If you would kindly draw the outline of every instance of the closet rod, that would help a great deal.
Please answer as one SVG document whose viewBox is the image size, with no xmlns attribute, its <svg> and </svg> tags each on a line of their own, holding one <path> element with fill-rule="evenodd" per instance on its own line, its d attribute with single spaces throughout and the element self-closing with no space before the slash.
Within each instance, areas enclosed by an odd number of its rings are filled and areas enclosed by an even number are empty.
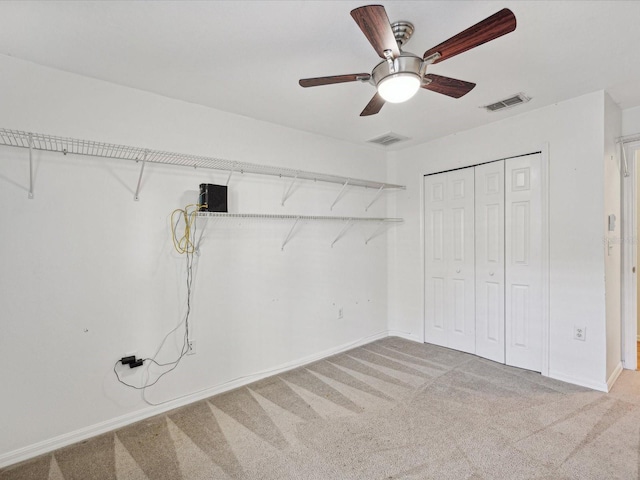
<svg viewBox="0 0 640 480">
<path fill-rule="evenodd" d="M 618 137 L 616 140 L 616 143 L 631 143 L 636 141 L 640 141 L 640 133 L 635 133 L 637 134 L 632 134 Z"/>
</svg>

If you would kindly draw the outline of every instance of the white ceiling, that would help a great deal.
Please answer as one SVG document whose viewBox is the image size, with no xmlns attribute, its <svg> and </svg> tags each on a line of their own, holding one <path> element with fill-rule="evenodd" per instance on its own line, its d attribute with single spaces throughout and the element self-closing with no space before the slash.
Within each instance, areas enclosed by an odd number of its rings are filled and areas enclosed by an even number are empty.
<svg viewBox="0 0 640 480">
<path fill-rule="evenodd" d="M 640 1 L 384 1 L 390 20 L 410 20 L 417 30 L 405 49 L 421 56 L 424 51 L 506 6 L 514 12 L 518 25 L 514 32 L 429 68 L 430 72 L 478 83 L 470 94 L 458 100 L 424 90 L 406 104 L 386 104 L 378 115 L 362 118 L 358 115 L 375 92 L 374 87 L 356 82 L 303 89 L 297 83 L 300 78 L 370 71 L 380 60 L 348 12 L 367 1 L 312 1 L 108 2 L 0 1 L 0 52 L 36 63 L 295 128 L 358 143 L 391 131 L 412 139 L 395 147 L 402 148 L 604 88 L 623 109 L 640 105 Z M 520 91 L 534 98 L 529 104 L 497 113 L 488 113 L 478 108 Z"/>
</svg>

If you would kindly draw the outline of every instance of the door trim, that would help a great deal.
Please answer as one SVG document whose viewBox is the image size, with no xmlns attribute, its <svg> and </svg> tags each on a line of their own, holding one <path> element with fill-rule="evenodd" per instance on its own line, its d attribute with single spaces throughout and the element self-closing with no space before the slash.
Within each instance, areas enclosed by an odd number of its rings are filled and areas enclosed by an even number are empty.
<svg viewBox="0 0 640 480">
<path fill-rule="evenodd" d="M 624 368 L 634 370 L 638 368 L 637 361 L 637 343 L 638 339 L 637 318 L 637 274 L 632 272 L 633 267 L 637 265 L 636 253 L 637 245 L 637 192 L 638 188 L 637 181 L 637 172 L 636 151 L 640 151 L 640 142 L 622 143 L 620 148 L 625 150 L 628 166 L 629 177 L 621 176 L 622 213 L 621 226 L 622 249 L 621 272 L 621 342 L 622 364 Z"/>
<path fill-rule="evenodd" d="M 550 241 L 550 230 L 549 223 L 550 219 L 549 180 L 549 143 L 544 143 L 537 149 L 503 158 L 499 158 L 488 162 L 480 162 L 457 168 L 423 174 L 420 183 L 420 251 L 422 270 L 422 295 L 423 299 L 422 318 L 422 341 L 425 342 L 425 334 L 426 298 L 425 294 L 426 282 L 425 233 L 425 204 L 424 177 L 426 176 L 464 168 L 474 167 L 478 165 L 534 154 L 541 154 L 541 220 L 542 230 L 541 234 L 542 244 L 541 248 L 542 260 L 542 297 L 541 301 L 542 317 L 542 353 L 541 374 L 549 377 L 550 363 Z"/>
<path fill-rule="evenodd" d="M 541 374 L 545 376 L 549 376 L 550 366 L 550 229 L 549 225 L 550 219 L 550 212 L 549 189 L 550 182 L 549 175 L 550 171 L 549 166 L 549 144 L 545 142 L 540 149 L 541 159 L 541 229 L 542 280 L 542 303 L 541 307 L 542 319 L 542 357 Z"/>
</svg>

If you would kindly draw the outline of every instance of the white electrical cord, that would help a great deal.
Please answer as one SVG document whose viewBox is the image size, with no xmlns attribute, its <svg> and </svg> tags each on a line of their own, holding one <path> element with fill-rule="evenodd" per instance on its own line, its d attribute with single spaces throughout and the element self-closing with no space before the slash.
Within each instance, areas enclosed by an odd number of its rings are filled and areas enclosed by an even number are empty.
<svg viewBox="0 0 640 480">
<path fill-rule="evenodd" d="M 144 394 L 146 389 L 154 385 L 165 375 L 172 371 L 177 367 L 184 356 L 186 356 L 189 350 L 189 318 L 191 311 L 191 300 L 193 276 L 193 272 L 194 254 L 196 250 L 194 242 L 196 231 L 196 222 L 195 222 L 197 210 L 193 212 L 188 212 L 189 207 L 200 207 L 200 205 L 187 205 L 184 210 L 179 209 L 174 211 L 171 216 L 171 226 L 172 236 L 176 250 L 180 253 L 185 254 L 187 262 L 186 270 L 187 270 L 186 280 L 187 292 L 187 310 L 184 319 L 174 328 L 166 334 L 153 357 L 143 359 L 143 363 L 147 364 L 144 372 L 145 378 L 141 386 L 132 385 L 126 382 L 121 379 L 116 368 L 120 360 L 116 361 L 113 368 L 115 374 L 118 381 L 128 387 L 142 391 L 142 397 L 149 405 L 157 405 L 147 401 Z M 185 328 L 182 347 L 178 359 L 164 363 L 157 362 L 157 358 L 170 335 L 177 331 L 183 324 Z M 160 367 L 172 366 L 158 375 L 153 382 L 149 383 L 150 374 L 149 369 L 153 365 Z M 185 222 L 185 228 L 183 237 L 179 239 L 176 238 L 176 233 L 180 218 L 184 218 Z M 177 218 L 174 224 L 174 217 L 176 212 L 181 212 L 182 216 Z"/>
</svg>

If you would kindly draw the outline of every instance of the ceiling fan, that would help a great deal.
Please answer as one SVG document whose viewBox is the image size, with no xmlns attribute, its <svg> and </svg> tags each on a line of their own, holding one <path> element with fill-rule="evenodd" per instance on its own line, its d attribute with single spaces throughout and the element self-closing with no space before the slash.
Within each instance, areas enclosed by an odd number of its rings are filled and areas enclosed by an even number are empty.
<svg viewBox="0 0 640 480">
<path fill-rule="evenodd" d="M 385 8 L 381 5 L 370 5 L 357 8 L 351 11 L 351 15 L 383 61 L 374 67 L 371 73 L 362 73 L 301 79 L 298 83 L 303 87 L 309 87 L 339 83 L 358 81 L 376 86 L 377 92 L 359 116 L 367 116 L 377 114 L 386 102 L 401 103 L 411 98 L 421 88 L 429 90 L 455 98 L 460 98 L 475 87 L 474 83 L 432 74 L 426 74 L 427 65 L 438 63 L 511 32 L 516 29 L 516 19 L 511 10 L 505 8 L 438 45 L 426 51 L 422 57 L 401 50 L 415 30 L 411 22 L 403 21 L 390 24 Z"/>
</svg>

